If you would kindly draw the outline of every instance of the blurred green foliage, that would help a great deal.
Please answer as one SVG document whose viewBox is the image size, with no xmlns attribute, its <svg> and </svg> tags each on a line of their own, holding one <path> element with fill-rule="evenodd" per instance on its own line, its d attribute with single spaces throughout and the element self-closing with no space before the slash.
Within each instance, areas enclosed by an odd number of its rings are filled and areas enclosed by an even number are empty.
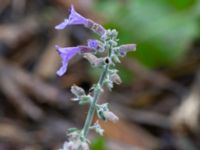
<svg viewBox="0 0 200 150">
<path fill-rule="evenodd" d="M 164 66 L 173 65 L 181 61 L 186 52 L 190 47 L 192 43 L 198 37 L 200 26 L 199 28 L 200 4 L 200 0 L 99 0 L 96 4 L 98 10 L 105 15 L 108 22 L 106 25 L 107 28 L 115 28 L 119 31 L 120 43 L 137 43 L 137 51 L 129 55 L 131 57 L 137 58 L 140 62 L 150 67 L 160 67 Z"/>
<path fill-rule="evenodd" d="M 96 138 L 93 142 L 92 140 L 91 146 L 91 150 L 105 150 L 105 139 L 103 137 L 100 137 Z"/>
</svg>

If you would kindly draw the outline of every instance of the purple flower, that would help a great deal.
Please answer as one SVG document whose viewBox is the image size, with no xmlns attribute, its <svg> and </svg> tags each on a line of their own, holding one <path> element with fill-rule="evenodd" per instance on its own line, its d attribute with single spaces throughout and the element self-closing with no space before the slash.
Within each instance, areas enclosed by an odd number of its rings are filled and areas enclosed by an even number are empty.
<svg viewBox="0 0 200 150">
<path fill-rule="evenodd" d="M 90 47 L 94 49 L 97 49 L 99 47 L 99 43 L 98 40 L 94 40 L 90 39 L 86 42 L 88 43 L 88 47 Z"/>
<path fill-rule="evenodd" d="M 100 41 L 92 39 L 90 39 L 87 41 L 88 47 L 89 47 L 96 50 L 100 52 L 103 52 L 104 50 L 103 45 Z"/>
<path fill-rule="evenodd" d="M 76 12 L 73 6 L 74 5 L 71 5 L 70 14 L 68 19 L 64 19 L 64 21 L 56 26 L 55 28 L 59 30 L 63 29 L 69 25 L 82 25 L 87 26 L 88 22 L 88 19 L 82 16 L 78 13 Z"/>
<path fill-rule="evenodd" d="M 134 44 L 124 44 L 126 45 L 121 45 L 119 48 L 119 53 L 123 58 L 125 56 L 127 52 L 136 50 L 136 45 Z"/>
<path fill-rule="evenodd" d="M 78 47 L 72 47 L 62 48 L 56 45 L 56 50 L 57 48 L 58 53 L 60 56 L 62 60 L 62 65 L 58 71 L 57 70 L 57 75 L 60 76 L 62 76 L 67 70 L 69 60 L 73 57 L 78 53 L 80 52 L 80 48 Z"/>
<path fill-rule="evenodd" d="M 94 50 L 86 46 L 70 47 L 63 47 L 65 48 L 60 47 L 57 45 L 56 44 L 56 48 L 58 52 L 58 53 L 60 56 L 62 60 L 62 65 L 58 71 L 57 70 L 57 75 L 60 76 L 61 76 L 67 71 L 68 63 L 76 54 L 81 53 L 93 52 Z"/>
<path fill-rule="evenodd" d="M 70 10 L 70 14 L 68 18 L 69 19 L 64 19 L 64 21 L 56 26 L 55 25 L 55 29 L 61 30 L 70 25 L 83 25 L 88 28 L 95 32 L 96 33 L 102 36 L 103 35 L 107 32 L 106 31 L 102 26 L 91 20 L 84 17 L 77 12 L 75 10 L 72 4 Z"/>
</svg>

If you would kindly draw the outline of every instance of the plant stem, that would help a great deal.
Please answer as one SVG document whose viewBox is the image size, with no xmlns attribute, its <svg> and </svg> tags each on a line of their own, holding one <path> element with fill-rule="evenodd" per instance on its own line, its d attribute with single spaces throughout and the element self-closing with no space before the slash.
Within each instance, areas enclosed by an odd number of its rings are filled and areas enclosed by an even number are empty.
<svg viewBox="0 0 200 150">
<path fill-rule="evenodd" d="M 96 102 L 97 102 L 101 93 L 101 89 L 103 85 L 103 82 L 107 74 L 109 68 L 109 64 L 108 63 L 105 67 L 104 71 L 103 71 L 97 84 L 97 87 L 99 84 L 100 88 L 94 90 L 94 97 L 92 103 L 91 102 L 90 106 L 86 119 L 83 129 L 83 133 L 84 137 L 87 137 L 88 131 L 89 133 L 89 128 L 92 122 L 93 117 L 94 115 Z"/>
</svg>

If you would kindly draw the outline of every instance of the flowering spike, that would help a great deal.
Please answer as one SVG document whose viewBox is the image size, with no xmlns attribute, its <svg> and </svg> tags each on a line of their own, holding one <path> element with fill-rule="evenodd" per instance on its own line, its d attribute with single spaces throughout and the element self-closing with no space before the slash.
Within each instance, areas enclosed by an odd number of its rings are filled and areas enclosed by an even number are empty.
<svg viewBox="0 0 200 150">
<path fill-rule="evenodd" d="M 106 103 L 99 105 L 98 102 L 100 95 L 104 90 L 105 84 L 111 91 L 114 83 L 119 84 L 121 83 L 121 79 L 117 73 L 119 71 L 113 67 L 115 67 L 115 63 L 119 63 L 120 61 L 119 57 L 125 56 L 127 52 L 135 50 L 136 46 L 135 44 L 127 44 L 118 46 L 118 32 L 114 29 L 110 30 L 110 29 L 107 30 L 102 26 L 92 20 L 86 18 L 81 15 L 74 9 L 73 5 L 71 5 L 69 17 L 55 27 L 56 29 L 61 30 L 71 25 L 82 25 L 87 28 L 96 33 L 100 36 L 100 40 L 93 39 L 87 40 L 87 45 L 83 45 L 75 47 L 63 47 L 55 46 L 62 60 L 62 65 L 57 72 L 58 75 L 61 76 L 67 71 L 68 64 L 71 59 L 78 53 L 83 55 L 90 63 L 90 64 L 103 70 L 100 77 L 98 83 L 94 84 L 88 94 L 80 87 L 73 85 L 71 91 L 75 96 L 74 100 L 79 101 L 79 104 L 90 104 L 88 112 L 83 128 L 79 130 L 75 128 L 71 128 L 68 133 L 68 141 L 64 143 L 62 150 L 89 150 L 89 141 L 87 138 L 88 133 L 90 129 L 93 129 L 102 136 L 104 131 L 97 122 L 92 126 L 91 126 L 95 110 L 99 118 L 106 121 L 108 120 L 114 122 L 118 121 L 119 119 L 114 113 L 110 111 L 108 107 L 108 103 Z M 104 56 L 97 57 L 100 52 Z"/>
</svg>

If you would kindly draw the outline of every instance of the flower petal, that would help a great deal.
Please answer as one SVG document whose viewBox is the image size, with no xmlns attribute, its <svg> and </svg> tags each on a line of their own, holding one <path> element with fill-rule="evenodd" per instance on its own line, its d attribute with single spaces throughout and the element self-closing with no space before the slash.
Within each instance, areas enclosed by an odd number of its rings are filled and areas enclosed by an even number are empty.
<svg viewBox="0 0 200 150">
<path fill-rule="evenodd" d="M 88 19 L 84 17 L 77 12 L 75 10 L 72 4 L 70 10 L 70 14 L 68 18 L 69 19 L 66 19 L 61 23 L 56 26 L 55 25 L 55 29 L 61 30 L 68 26 L 69 25 L 85 25 L 85 27 L 88 23 Z"/>
<path fill-rule="evenodd" d="M 77 12 L 75 10 L 73 5 L 71 5 L 71 9 L 69 17 L 69 25 L 81 24 L 86 25 L 88 23 L 88 19 L 84 17 Z"/>
<path fill-rule="evenodd" d="M 55 26 L 55 29 L 60 30 L 64 29 L 69 23 L 69 20 L 67 19 L 66 18 L 63 22 Z"/>
<path fill-rule="evenodd" d="M 64 74 L 67 70 L 67 68 L 68 64 L 64 64 L 66 65 L 62 65 L 56 73 L 59 77 L 60 76 L 64 75 Z"/>
</svg>

